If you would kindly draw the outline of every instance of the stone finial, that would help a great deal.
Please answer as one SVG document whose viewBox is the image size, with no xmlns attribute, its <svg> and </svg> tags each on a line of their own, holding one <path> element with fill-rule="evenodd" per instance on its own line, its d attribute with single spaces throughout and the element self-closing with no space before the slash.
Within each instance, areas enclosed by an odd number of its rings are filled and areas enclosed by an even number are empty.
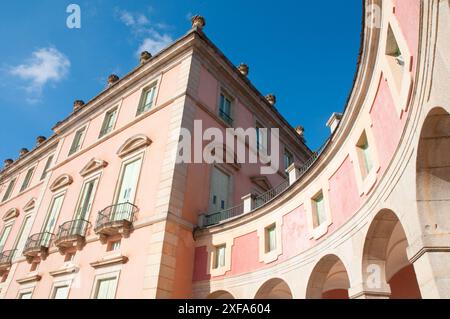
<svg viewBox="0 0 450 319">
<path fill-rule="evenodd" d="M 304 131 L 305 131 L 303 126 L 297 126 L 295 129 L 298 135 L 302 138 L 304 138 Z"/>
<path fill-rule="evenodd" d="M 238 69 L 242 75 L 247 76 L 248 76 L 249 72 L 249 68 L 247 64 L 241 63 L 238 67 Z"/>
<path fill-rule="evenodd" d="M 140 63 L 143 64 L 150 60 L 152 58 L 152 54 L 147 51 L 143 51 L 142 53 L 141 51 L 140 58 Z"/>
<path fill-rule="evenodd" d="M 276 103 L 276 96 L 273 94 L 269 94 L 267 96 L 266 94 L 266 99 L 273 107 Z"/>
<path fill-rule="evenodd" d="M 111 74 L 108 78 L 108 86 L 112 86 L 114 84 L 119 81 L 119 77 L 117 75 L 113 74 Z"/>
<path fill-rule="evenodd" d="M 75 102 L 74 100 L 73 110 L 76 111 L 83 107 L 85 104 L 86 103 L 82 100 L 76 100 Z"/>
<path fill-rule="evenodd" d="M 206 23 L 204 17 L 203 17 L 199 15 L 196 15 L 191 18 L 192 26 L 192 28 L 196 28 L 200 30 L 204 27 L 205 27 Z"/>
<path fill-rule="evenodd" d="M 12 164 L 13 164 L 14 161 L 11 159 L 6 159 L 4 162 L 4 168 L 6 168 L 10 166 Z"/>
<path fill-rule="evenodd" d="M 42 143 L 46 141 L 46 137 L 44 136 L 38 136 L 36 139 L 36 145 L 38 146 L 42 144 Z"/>
<path fill-rule="evenodd" d="M 22 157 L 28 153 L 29 153 L 29 150 L 26 148 L 22 148 L 19 153 L 19 156 Z"/>
</svg>

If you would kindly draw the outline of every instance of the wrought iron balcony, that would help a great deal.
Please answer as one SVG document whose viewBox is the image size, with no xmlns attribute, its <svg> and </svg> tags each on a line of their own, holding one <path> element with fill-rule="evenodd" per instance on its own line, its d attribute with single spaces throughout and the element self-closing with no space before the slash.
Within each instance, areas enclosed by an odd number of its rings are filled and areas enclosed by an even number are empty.
<svg viewBox="0 0 450 319">
<path fill-rule="evenodd" d="M 10 251 L 5 251 L 1 253 L 0 254 L 0 274 L 3 274 L 3 272 L 8 270 L 11 266 L 12 262 L 12 260 L 16 251 L 17 250 L 8 250 Z"/>
<path fill-rule="evenodd" d="M 82 219 L 78 219 L 66 222 L 60 226 L 54 242 L 55 245 L 59 250 L 61 254 L 65 254 L 67 249 L 75 247 L 79 250 L 81 250 L 85 244 L 87 232 L 90 226 L 90 222 L 86 220 Z"/>
<path fill-rule="evenodd" d="M 94 228 L 95 233 L 100 235 L 101 242 L 105 242 L 107 237 L 112 236 L 119 234 L 123 235 L 124 237 L 128 237 L 133 227 L 133 223 L 135 220 L 138 207 L 131 203 L 127 202 L 110 206 L 104 209 L 98 213 L 95 229 Z"/>
<path fill-rule="evenodd" d="M 54 237 L 54 234 L 47 232 L 39 233 L 30 236 L 26 242 L 25 247 L 22 254 L 26 257 L 28 262 L 31 263 L 35 257 L 39 257 L 45 260 L 48 255 L 48 250 L 51 244 Z"/>
</svg>

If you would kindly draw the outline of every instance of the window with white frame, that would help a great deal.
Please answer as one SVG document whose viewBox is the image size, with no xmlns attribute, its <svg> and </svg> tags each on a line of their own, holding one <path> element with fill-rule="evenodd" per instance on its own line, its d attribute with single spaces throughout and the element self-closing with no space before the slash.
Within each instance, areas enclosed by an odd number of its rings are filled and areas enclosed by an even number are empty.
<svg viewBox="0 0 450 319">
<path fill-rule="evenodd" d="M 53 198 L 50 208 L 47 215 L 46 220 L 42 229 L 42 233 L 45 233 L 44 238 L 43 236 L 42 244 L 45 248 L 49 246 L 44 246 L 49 244 L 51 238 L 51 234 L 53 231 L 59 215 L 61 210 L 64 198 L 64 194 L 61 194 Z"/>
<path fill-rule="evenodd" d="M 52 299 L 66 299 L 68 298 L 69 290 L 70 289 L 68 285 L 63 285 L 65 286 L 59 286 L 55 287 L 52 295 Z"/>
<path fill-rule="evenodd" d="M 371 148 L 368 141 L 366 132 L 364 131 L 361 136 L 356 146 L 357 148 L 358 161 L 360 162 L 361 175 L 363 179 L 370 173 L 374 166 L 374 165 L 371 153 Z"/>
<path fill-rule="evenodd" d="M 29 234 L 31 230 L 32 222 L 32 220 L 31 215 L 28 215 L 23 222 L 19 232 L 18 238 L 15 244 L 15 247 L 14 258 L 17 258 L 21 256 L 25 245 Z"/>
<path fill-rule="evenodd" d="M 314 227 L 317 227 L 323 224 L 327 219 L 326 213 L 324 196 L 322 191 L 320 191 L 317 195 L 313 197 L 312 201 L 313 205 L 312 204 L 313 214 L 313 223 Z"/>
<path fill-rule="evenodd" d="M 156 90 L 156 84 L 153 84 L 153 85 L 145 89 L 144 89 L 139 107 L 136 116 L 138 116 L 143 113 L 146 112 L 151 109 L 154 105 L 155 96 Z"/>
<path fill-rule="evenodd" d="M 276 238 L 276 225 L 274 224 L 265 229 L 265 244 L 266 242 L 265 252 L 268 253 L 276 250 L 277 243 Z"/>
<path fill-rule="evenodd" d="M 14 188 L 15 183 L 16 181 L 16 177 L 9 182 L 9 183 L 5 193 L 2 199 L 2 203 L 3 202 L 7 201 L 10 197 Z"/>
<path fill-rule="evenodd" d="M 32 292 L 28 291 L 30 292 L 24 292 L 20 293 L 18 299 L 32 299 Z"/>
<path fill-rule="evenodd" d="M 223 93 L 220 94 L 219 115 L 224 121 L 230 125 L 232 125 L 233 121 L 232 116 L 232 99 L 228 96 Z"/>
<path fill-rule="evenodd" d="M 394 33 L 392 29 L 391 25 L 389 25 L 388 30 L 386 48 L 386 56 L 388 61 L 389 67 L 390 67 L 396 83 L 397 89 L 401 87 L 402 78 L 405 65 L 405 60 L 403 55 L 400 49 Z"/>
<path fill-rule="evenodd" d="M 286 170 L 294 163 L 294 157 L 290 151 L 286 149 L 284 151 L 284 166 Z"/>
<path fill-rule="evenodd" d="M 262 151 L 266 152 L 268 148 L 268 129 L 263 127 L 264 126 L 257 122 L 256 127 L 257 149 L 258 151 Z"/>
<path fill-rule="evenodd" d="M 115 297 L 116 288 L 117 284 L 117 277 L 109 277 L 111 278 L 106 278 L 97 280 L 96 285 L 94 297 L 94 299 L 114 299 Z"/>
<path fill-rule="evenodd" d="M 106 112 L 102 125 L 101 132 L 100 130 L 99 138 L 100 138 L 110 133 L 113 129 L 115 124 L 117 113 L 117 107 L 114 108 Z"/>
<path fill-rule="evenodd" d="M 12 228 L 12 225 L 8 225 L 6 226 L 5 226 L 1 234 L 0 239 L 0 252 L 2 252 L 10 233 Z"/>
<path fill-rule="evenodd" d="M 28 170 L 21 186 L 20 191 L 21 192 L 25 191 L 28 187 L 30 183 L 34 170 L 34 167 Z"/>
<path fill-rule="evenodd" d="M 215 247 L 214 256 L 214 267 L 212 268 L 216 269 L 221 268 L 225 266 L 226 258 L 226 245 L 220 245 Z"/>
<path fill-rule="evenodd" d="M 75 220 L 87 220 L 91 208 L 95 193 L 95 189 L 98 181 L 98 177 L 89 180 L 85 182 L 82 188 L 81 194 L 77 209 L 76 210 Z"/>
<path fill-rule="evenodd" d="M 77 152 L 81 147 L 82 139 L 83 139 L 86 128 L 87 127 L 83 127 L 76 132 L 73 140 L 72 143 L 71 147 L 69 151 L 69 156 Z"/>
<path fill-rule="evenodd" d="M 48 171 L 53 160 L 54 156 L 55 155 L 51 155 L 47 160 L 43 171 L 40 179 L 41 180 L 45 179 L 48 173 Z"/>
</svg>

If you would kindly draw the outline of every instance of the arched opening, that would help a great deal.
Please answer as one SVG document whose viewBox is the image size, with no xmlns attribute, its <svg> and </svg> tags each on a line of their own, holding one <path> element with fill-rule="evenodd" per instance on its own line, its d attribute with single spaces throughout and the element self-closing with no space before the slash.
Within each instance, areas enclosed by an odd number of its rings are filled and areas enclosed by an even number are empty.
<svg viewBox="0 0 450 319">
<path fill-rule="evenodd" d="M 420 299 L 421 295 L 414 269 L 407 257 L 406 250 L 408 243 L 404 230 L 398 218 L 392 211 L 386 209 L 379 212 L 373 220 L 366 237 L 363 256 L 363 277 L 365 282 L 366 290 L 370 290 L 375 294 L 380 294 L 393 299 Z"/>
<path fill-rule="evenodd" d="M 422 129 L 418 148 L 416 184 L 417 190 L 417 201 L 419 216 L 426 234 L 442 236 L 450 233 L 450 143 L 450 114 L 441 108 L 436 108 L 430 111 L 426 118 Z"/>
<path fill-rule="evenodd" d="M 218 290 L 220 291 L 216 291 L 208 295 L 207 299 L 235 299 L 233 295 L 232 294 L 228 292 L 223 290 Z"/>
<path fill-rule="evenodd" d="M 255 299 L 293 299 L 292 294 L 290 288 L 284 280 L 278 278 L 274 278 L 269 280 L 262 285 L 259 289 L 255 296 Z"/>
<path fill-rule="evenodd" d="M 307 299 L 349 299 L 348 290 L 350 286 L 349 278 L 345 267 L 342 261 L 335 255 L 327 255 L 320 260 L 314 268 L 310 276 L 307 289 L 306 296 Z"/>
</svg>

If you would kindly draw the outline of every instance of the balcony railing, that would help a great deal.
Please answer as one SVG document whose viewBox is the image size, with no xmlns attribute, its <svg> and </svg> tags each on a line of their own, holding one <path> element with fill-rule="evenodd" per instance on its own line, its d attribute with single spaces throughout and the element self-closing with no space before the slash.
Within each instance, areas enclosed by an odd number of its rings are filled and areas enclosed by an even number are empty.
<svg viewBox="0 0 450 319">
<path fill-rule="evenodd" d="M 243 214 L 243 204 L 240 204 L 240 205 L 220 211 L 211 214 L 205 215 L 204 224 L 205 227 L 214 225 L 219 223 L 224 220 L 230 219 L 239 215 Z"/>
<path fill-rule="evenodd" d="M 256 209 L 266 204 L 274 199 L 283 192 L 290 186 L 289 180 L 287 179 L 277 186 L 262 194 L 255 198 L 254 203 L 254 209 Z"/>
<path fill-rule="evenodd" d="M 47 232 L 42 233 L 38 233 L 30 236 L 26 242 L 25 247 L 23 251 L 23 255 L 26 256 L 29 262 L 35 257 L 38 256 L 42 257 L 44 260 L 48 254 L 48 250 L 54 238 L 54 234 Z"/>
<path fill-rule="evenodd" d="M 95 233 L 100 234 L 106 236 L 110 235 L 114 235 L 118 233 L 123 233 L 126 238 L 131 230 L 132 225 L 135 220 L 138 209 L 138 207 L 130 202 L 126 202 L 110 206 L 99 212 L 97 218 L 95 229 L 94 228 Z"/>
<path fill-rule="evenodd" d="M 12 260 L 14 257 L 16 250 L 8 250 L 10 251 L 5 251 L 1 253 L 0 254 L 0 273 L 5 270 L 6 270 L 11 266 L 12 262 Z"/>
<path fill-rule="evenodd" d="M 204 215 L 200 227 L 206 227 L 211 226 L 240 215 L 244 213 L 244 203 L 243 203 L 235 207 L 225 210 Z M 265 205 L 276 198 L 281 194 L 287 189 L 288 189 L 292 181 L 291 182 L 289 179 L 284 181 L 279 185 L 254 199 L 251 211 L 253 211 Z M 316 162 L 320 156 L 326 148 L 331 140 L 330 136 L 322 146 L 317 149 L 317 151 L 313 152 L 309 159 L 303 163 L 303 165 L 299 168 L 297 180 L 301 178 Z"/>
<path fill-rule="evenodd" d="M 77 219 L 70 221 L 66 222 L 60 226 L 57 234 L 55 240 L 55 245 L 59 248 L 61 253 L 64 253 L 64 249 L 72 247 L 76 245 L 78 249 L 81 249 L 85 242 L 85 238 L 90 225 L 89 221 L 82 219 Z"/>
</svg>

